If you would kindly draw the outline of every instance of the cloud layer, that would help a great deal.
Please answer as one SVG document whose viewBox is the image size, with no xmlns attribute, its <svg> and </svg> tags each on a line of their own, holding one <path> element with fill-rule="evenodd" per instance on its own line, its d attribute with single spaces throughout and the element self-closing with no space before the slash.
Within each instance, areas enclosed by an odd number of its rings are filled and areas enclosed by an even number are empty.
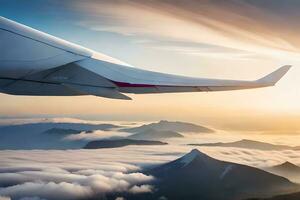
<svg viewBox="0 0 300 200">
<path fill-rule="evenodd" d="M 51 166 L 55 163 L 50 164 L 42 167 L 38 170 L 32 171 L 14 167 L 10 167 L 8 171 L 15 171 L 13 172 L 6 172 L 0 173 L 0 195 L 4 197 L 15 199 L 28 198 L 55 199 L 61 200 L 90 198 L 95 197 L 99 198 L 103 197 L 108 193 L 120 192 L 137 193 L 152 192 L 152 186 L 147 184 L 155 178 L 136 172 L 128 172 L 138 168 L 131 165 L 121 164 L 117 165 L 113 163 L 100 166 L 95 165 L 93 169 L 88 169 L 77 166 L 73 166 L 73 168 L 64 169 L 63 167 Z M 57 162 L 64 162 L 62 157 L 64 157 L 62 152 L 57 152 L 56 156 Z M 57 158 L 61 154 L 62 158 Z"/>
<path fill-rule="evenodd" d="M 18 199 L 22 198 L 47 199 L 78 199 L 94 197 L 100 198 L 115 192 L 136 193 L 150 192 L 154 189 L 151 185 L 151 181 L 156 178 L 138 172 L 142 167 L 162 163 L 173 160 L 188 152 L 194 147 L 178 144 L 173 141 L 172 145 L 162 146 L 159 148 L 151 146 L 131 146 L 114 149 L 84 150 L 69 150 L 65 151 L 57 150 L 45 151 L 41 150 L 21 151 L 0 151 L 1 166 L 0 167 L 0 196 L 7 198 Z M 299 151 L 286 150 L 284 151 L 265 151 L 235 148 L 207 147 L 201 147 L 200 150 L 209 155 L 217 159 L 239 163 L 262 168 L 275 165 L 287 161 L 297 164 L 300 164 L 300 158 Z M 300 181 L 300 177 L 295 177 L 294 181 Z M 201 137 L 196 140 L 202 141 L 206 139 Z M 185 142 L 196 141 L 192 138 Z"/>
</svg>

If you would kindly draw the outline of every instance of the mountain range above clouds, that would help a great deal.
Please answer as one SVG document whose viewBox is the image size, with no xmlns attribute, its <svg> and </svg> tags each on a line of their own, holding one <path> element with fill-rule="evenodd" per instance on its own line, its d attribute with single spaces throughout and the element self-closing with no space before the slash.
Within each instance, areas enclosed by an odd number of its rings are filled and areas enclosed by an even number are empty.
<svg viewBox="0 0 300 200">
<path fill-rule="evenodd" d="M 145 128 L 143 131 L 135 133 L 126 137 L 115 137 L 117 138 L 112 137 L 107 139 L 96 140 L 88 142 L 83 148 L 86 149 L 92 149 L 111 148 L 115 148 L 127 146 L 132 145 L 165 145 L 169 143 L 163 142 L 162 141 L 166 139 L 175 138 L 181 138 L 185 137 L 181 134 L 174 131 L 166 131 L 162 130 L 160 131 L 155 129 L 149 128 Z"/>
<path fill-rule="evenodd" d="M 188 145 L 195 146 L 202 146 L 221 147 L 229 147 L 244 148 L 248 149 L 267 150 L 299 150 L 300 148 L 299 146 L 295 146 L 281 145 L 272 144 L 264 142 L 257 141 L 253 140 L 252 140 L 245 139 L 233 142 L 222 143 L 224 142 L 210 143 L 194 144 L 190 144 Z"/>
<path fill-rule="evenodd" d="M 85 139 L 70 140 L 64 138 L 70 135 L 83 134 L 87 134 L 92 133 L 97 130 L 104 131 L 112 131 L 119 130 L 119 132 L 127 132 L 133 134 L 125 138 L 121 138 L 117 134 L 110 139 L 119 139 L 134 140 L 142 140 L 140 141 L 129 142 L 134 143 L 145 144 L 144 140 L 154 141 L 172 138 L 180 138 L 185 137 L 178 131 L 187 132 L 201 132 L 210 133 L 214 131 L 208 128 L 190 123 L 182 122 L 174 122 L 163 120 L 156 123 L 147 124 L 137 127 L 124 128 L 118 125 L 105 123 L 100 124 L 75 122 L 43 122 L 7 125 L 0 126 L 0 149 L 29 149 L 78 149 L 87 145 L 88 141 L 84 140 Z M 103 140 L 101 146 L 105 143 L 109 143 L 107 147 L 113 143 L 109 141 Z M 128 142 L 124 140 L 121 143 L 127 144 Z M 83 139 L 85 136 L 81 135 Z"/>
<path fill-rule="evenodd" d="M 57 128 L 52 128 L 50 129 L 49 129 L 43 132 L 44 134 L 57 135 L 66 136 L 64 135 L 78 134 L 84 131 L 80 130 L 69 129 Z"/>
<path fill-rule="evenodd" d="M 196 149 L 175 160 L 173 154 L 171 159 L 162 158 L 165 156 L 152 155 L 156 152 L 170 150 L 168 147 L 154 146 L 156 147 L 137 146 L 132 148 L 96 150 L 44 151 L 11 151 L 11 155 L 7 155 L 8 165 L 15 159 L 19 165 L 13 165 L 2 168 L 0 175 L 0 180 L 4 185 L 0 190 L 0 195 L 11 196 L 12 200 L 24 197 L 38 196 L 40 199 L 59 200 L 70 199 L 94 200 L 98 199 L 115 200 L 119 197 L 123 197 L 127 200 L 180 199 L 223 200 L 240 200 L 255 197 L 270 197 L 274 195 L 294 192 L 300 187 L 287 179 L 277 175 L 252 167 L 235 163 L 218 160 L 202 152 Z M 92 194 L 85 195 L 81 198 L 76 198 L 72 195 L 77 192 L 77 188 L 92 188 Z M 126 182 L 130 182 L 134 177 L 138 178 L 141 177 L 148 177 L 146 182 L 142 181 L 128 186 Z M 116 170 L 122 170 L 130 163 L 134 165 L 121 173 L 112 171 Z M 108 186 L 112 187 L 116 187 L 117 189 L 101 191 Z M 32 189 L 30 185 L 36 186 L 40 189 Z M 63 191 L 58 194 L 52 194 L 58 190 Z M 153 165 L 153 162 L 158 163 L 166 162 L 167 163 Z M 24 159 L 21 166 L 20 166 L 20 158 Z M 134 166 L 136 162 L 144 164 Z M 43 166 L 47 169 L 34 168 Z M 15 191 L 18 191 L 18 198 L 16 198 Z M 48 192 L 41 193 L 41 189 Z M 110 161 L 113 165 L 108 167 Z M 156 162 L 158 157 L 161 162 Z M 66 195 L 62 199 L 61 194 Z M 31 166 L 27 164 L 34 162 Z M 57 181 L 54 183 L 50 182 L 53 180 Z M 110 180 L 107 186 L 107 180 Z M 53 189 L 55 187 L 60 189 Z"/>
<path fill-rule="evenodd" d="M 110 130 L 114 128 L 120 128 L 122 127 L 114 124 L 103 123 L 99 124 L 89 123 L 66 122 L 37 122 L 35 123 L 28 123 L 12 125 L 4 125 L 0 126 L 1 133 L 2 132 L 9 132 L 7 131 L 13 132 L 21 130 L 30 131 L 37 131 L 42 132 L 52 128 L 70 129 L 83 131 L 100 130 L 106 131 Z"/>
<path fill-rule="evenodd" d="M 135 139 L 140 140 L 138 139 L 145 140 L 156 140 L 172 138 L 180 138 L 184 137 L 183 135 L 179 133 L 174 131 L 164 130 L 158 130 L 151 128 L 147 128 L 142 131 L 135 133 L 127 137 L 130 139 Z"/>
<path fill-rule="evenodd" d="M 193 149 L 192 151 L 181 157 L 175 160 L 155 167 L 151 169 L 146 169 L 143 173 L 150 175 L 155 177 L 155 181 L 151 183 L 155 188 L 152 193 L 137 195 L 125 195 L 125 199 L 131 200 L 142 199 L 173 199 L 171 200 L 188 199 L 215 200 L 237 200 L 254 197 L 269 197 L 278 194 L 293 192 L 300 188 L 300 186 L 291 182 L 287 179 L 256 168 L 231 162 L 227 162 L 215 159 L 203 153 L 196 149 Z"/>
<path fill-rule="evenodd" d="M 282 170 L 296 173 L 300 173 L 300 168 L 299 166 L 287 161 L 281 164 L 277 165 L 276 165 L 270 168 L 273 170 L 277 170 L 281 171 Z"/>
<path fill-rule="evenodd" d="M 0 149 L 60 149 L 77 149 L 82 147 L 87 143 L 84 141 L 72 141 L 64 140 L 65 136 L 73 134 L 78 134 L 84 132 L 87 134 L 95 130 L 109 131 L 110 129 L 120 128 L 120 126 L 112 124 L 98 124 L 80 123 L 58 122 L 41 122 L 39 123 L 30 123 L 14 125 L 10 125 L 0 126 Z"/>
<path fill-rule="evenodd" d="M 184 122 L 174 121 L 161 120 L 161 121 L 153 123 L 147 124 L 140 126 L 129 128 L 120 129 L 120 131 L 128 132 L 130 133 L 134 133 L 143 132 L 149 130 L 149 128 L 158 131 L 172 131 L 182 133 L 186 133 L 190 132 L 195 133 L 214 133 L 214 130 L 206 127 L 191 123 Z"/>
<path fill-rule="evenodd" d="M 263 169 L 265 170 L 274 174 L 276 174 L 285 177 L 294 182 L 300 183 L 300 167 L 297 165 L 287 161 L 286 162 L 273 166 L 265 168 Z"/>
<path fill-rule="evenodd" d="M 159 141 L 143 140 L 124 139 L 116 139 L 112 140 L 101 140 L 91 141 L 86 144 L 83 148 L 86 149 L 96 149 L 111 148 L 115 148 L 127 146 L 132 145 L 167 145 L 167 143 Z"/>
</svg>

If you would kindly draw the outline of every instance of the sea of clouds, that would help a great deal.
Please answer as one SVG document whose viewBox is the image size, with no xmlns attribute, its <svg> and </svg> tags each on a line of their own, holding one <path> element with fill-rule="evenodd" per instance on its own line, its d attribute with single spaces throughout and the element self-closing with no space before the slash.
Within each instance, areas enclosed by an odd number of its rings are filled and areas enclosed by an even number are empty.
<svg viewBox="0 0 300 200">
<path fill-rule="evenodd" d="M 106 195 L 114 193 L 147 193 L 156 189 L 150 184 L 156 178 L 142 173 L 141 169 L 174 160 L 188 152 L 192 149 L 196 148 L 214 158 L 261 168 L 269 167 L 275 165 L 288 161 L 300 165 L 300 151 L 289 150 L 275 151 L 266 151 L 249 149 L 218 147 L 198 147 L 185 145 L 191 143 L 220 142 L 232 141 L 245 138 L 241 135 L 220 132 L 215 134 L 186 135 L 186 138 L 180 139 L 169 140 L 169 145 L 157 146 L 129 146 L 120 148 L 88 150 L 87 149 L 71 150 L 0 150 L 0 200 L 42 200 L 72 200 L 90 198 L 104 199 Z M 114 131 L 105 133 L 96 131 L 86 140 L 116 136 L 126 136 L 125 134 Z M 277 137 L 263 138 L 276 143 L 281 144 L 285 142 L 284 136 Z M 85 135 L 81 134 L 68 139 L 83 139 Z M 286 144 L 291 144 L 291 141 L 297 139 L 289 135 Z M 291 181 L 300 182 L 300 175 Z M 254 140 L 263 137 L 253 136 Z"/>
<path fill-rule="evenodd" d="M 43 150 L 13 151 L 0 151 L 1 164 L 0 167 L 0 195 L 3 199 L 8 198 L 14 199 L 31 198 L 68 200 L 69 199 L 81 199 L 93 197 L 101 198 L 108 194 L 118 192 L 139 193 L 150 192 L 154 189 L 151 185 L 151 181 L 156 178 L 146 175 L 138 171 L 144 166 L 155 165 L 173 160 L 190 151 L 192 147 L 180 145 L 171 145 L 169 146 L 151 146 L 146 147 L 136 146 L 131 146 L 114 149 L 84 150 L 53 150 L 49 151 Z M 281 163 L 287 160 L 300 165 L 300 156 L 299 151 L 288 150 L 280 151 L 265 151 L 234 148 L 208 147 L 202 147 L 198 149 L 215 158 L 262 168 Z"/>
<path fill-rule="evenodd" d="M 116 159 L 100 159 L 97 155 L 104 152 L 88 152 L 83 150 L 73 151 L 1 151 L 1 161 L 0 174 L 0 196 L 7 198 L 18 199 L 26 198 L 57 199 L 65 200 L 72 199 L 81 199 L 95 197 L 104 197 L 106 193 L 119 192 L 137 193 L 146 192 L 151 192 L 152 188 L 148 183 L 154 179 L 152 176 L 148 176 L 138 172 L 139 167 L 135 165 L 113 161 Z"/>
</svg>

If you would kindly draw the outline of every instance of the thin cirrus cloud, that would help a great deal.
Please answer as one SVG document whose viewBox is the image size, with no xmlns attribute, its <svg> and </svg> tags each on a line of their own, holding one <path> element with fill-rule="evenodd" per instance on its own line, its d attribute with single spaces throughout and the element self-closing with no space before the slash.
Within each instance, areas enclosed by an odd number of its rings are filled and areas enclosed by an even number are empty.
<svg viewBox="0 0 300 200">
<path fill-rule="evenodd" d="M 270 56 L 284 56 L 298 55 L 300 42 L 297 36 L 299 31 L 298 28 L 293 27 L 297 13 L 295 9 L 289 8 L 300 6 L 297 2 L 292 1 L 284 2 L 276 0 L 271 2 L 271 6 L 267 7 L 262 3 L 257 0 L 249 1 L 251 0 L 235 1 L 237 0 L 221 1 L 210 0 L 198 1 L 194 0 L 188 1 L 138 1 L 134 0 L 122 1 L 92 1 L 78 1 L 70 6 L 78 12 L 83 13 L 82 18 L 78 24 L 96 31 L 102 31 L 118 33 L 127 36 L 141 36 L 152 40 L 143 43 L 160 40 L 167 41 L 174 41 L 176 45 L 168 45 L 158 42 L 158 46 L 162 49 L 169 50 L 173 50 L 187 54 L 194 55 L 198 55 L 202 51 L 204 56 L 212 56 L 211 52 L 207 52 L 207 48 L 198 47 L 188 48 L 179 43 L 190 42 L 194 44 L 212 45 L 213 49 L 218 51 L 223 50 L 222 52 L 213 56 L 240 58 L 260 54 Z M 290 15 L 278 12 L 279 8 L 285 9 L 289 9 Z M 291 22 L 287 26 L 286 19 Z"/>
</svg>

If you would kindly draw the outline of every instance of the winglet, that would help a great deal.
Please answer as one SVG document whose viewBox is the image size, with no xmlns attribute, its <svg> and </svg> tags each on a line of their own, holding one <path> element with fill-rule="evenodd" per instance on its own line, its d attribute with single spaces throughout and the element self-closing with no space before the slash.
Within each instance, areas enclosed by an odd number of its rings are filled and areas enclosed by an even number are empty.
<svg viewBox="0 0 300 200">
<path fill-rule="evenodd" d="M 292 66 L 290 65 L 287 65 L 283 66 L 275 71 L 262 78 L 255 81 L 257 83 L 265 85 L 272 86 L 276 84 L 289 70 Z"/>
</svg>

